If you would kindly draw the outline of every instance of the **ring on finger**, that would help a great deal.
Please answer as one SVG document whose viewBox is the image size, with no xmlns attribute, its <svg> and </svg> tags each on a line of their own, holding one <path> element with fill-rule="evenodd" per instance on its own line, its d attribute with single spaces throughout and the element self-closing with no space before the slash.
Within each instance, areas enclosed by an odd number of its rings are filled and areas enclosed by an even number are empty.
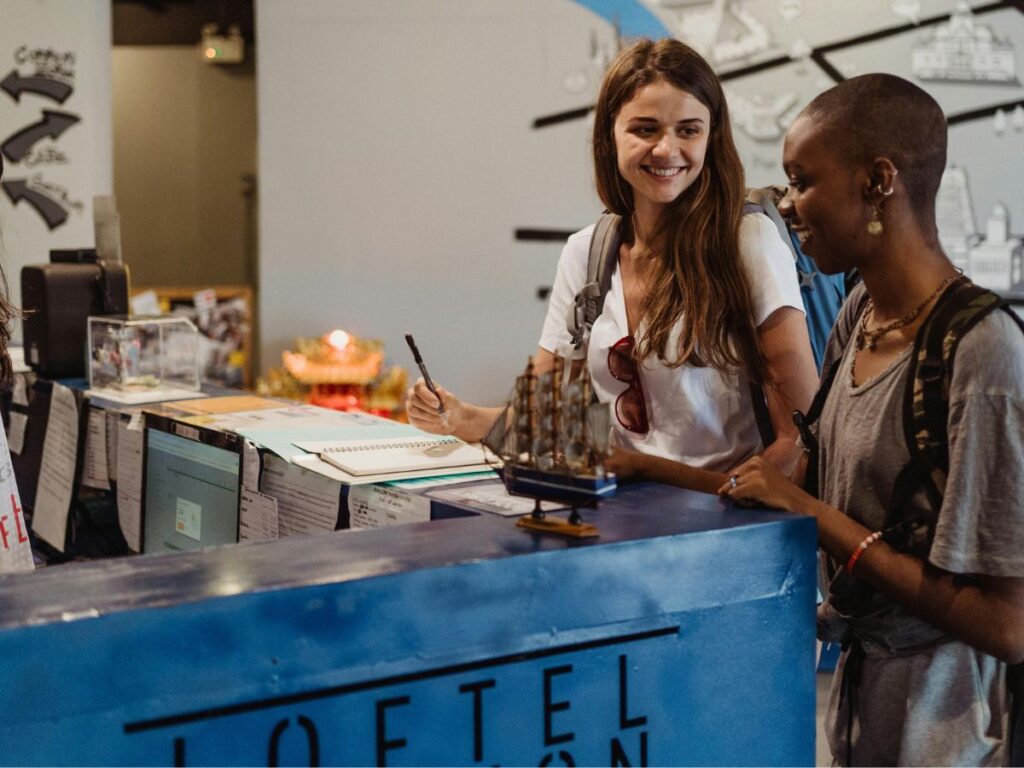
<svg viewBox="0 0 1024 768">
<path fill-rule="evenodd" d="M 729 485 L 731 489 L 737 488 L 739 479 L 738 474 L 731 474 L 729 477 Z"/>
</svg>

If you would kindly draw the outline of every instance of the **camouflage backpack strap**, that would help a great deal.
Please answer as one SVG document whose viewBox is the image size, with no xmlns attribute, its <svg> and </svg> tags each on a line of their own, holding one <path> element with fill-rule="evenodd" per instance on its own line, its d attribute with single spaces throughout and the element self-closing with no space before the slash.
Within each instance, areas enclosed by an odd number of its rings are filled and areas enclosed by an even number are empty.
<svg viewBox="0 0 1024 768">
<path fill-rule="evenodd" d="M 910 458 L 895 480 L 887 527 L 893 530 L 892 543 L 899 548 L 906 547 L 923 556 L 927 555 L 939 511 L 941 507 L 949 468 L 948 436 L 949 392 L 956 350 L 963 337 L 988 314 L 1007 303 L 1000 296 L 974 284 L 966 277 L 961 277 L 943 293 L 917 334 L 904 390 L 903 427 Z M 909 512 L 912 499 L 923 488 L 929 500 L 927 512 Z"/>
<path fill-rule="evenodd" d="M 593 324 L 602 312 L 604 299 L 609 289 L 621 242 L 621 215 L 605 212 L 599 219 L 595 226 L 589 249 L 586 283 L 576 295 L 569 309 L 567 325 L 573 344 L 573 349 L 577 350 L 581 348 Z"/>
</svg>

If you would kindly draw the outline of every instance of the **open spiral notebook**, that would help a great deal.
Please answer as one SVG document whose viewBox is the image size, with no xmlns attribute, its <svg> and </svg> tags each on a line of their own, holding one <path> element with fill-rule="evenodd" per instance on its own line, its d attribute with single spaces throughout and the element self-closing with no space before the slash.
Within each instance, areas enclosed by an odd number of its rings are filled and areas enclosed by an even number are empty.
<svg viewBox="0 0 1024 768">
<path fill-rule="evenodd" d="M 318 454 L 322 460 L 354 476 L 427 470 L 445 470 L 469 467 L 486 469 L 490 466 L 483 448 L 468 444 L 454 437 L 422 435 L 418 436 L 308 443 L 297 443 L 299 448 Z"/>
</svg>

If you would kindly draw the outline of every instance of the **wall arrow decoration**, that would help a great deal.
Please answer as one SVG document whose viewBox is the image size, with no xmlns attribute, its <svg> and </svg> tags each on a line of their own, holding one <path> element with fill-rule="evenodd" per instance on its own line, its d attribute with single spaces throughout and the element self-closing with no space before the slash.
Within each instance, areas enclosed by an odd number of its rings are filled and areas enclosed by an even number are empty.
<svg viewBox="0 0 1024 768">
<path fill-rule="evenodd" d="M 30 188 L 26 180 L 22 179 L 12 179 L 0 183 L 14 206 L 23 199 L 36 210 L 51 230 L 61 226 L 67 219 L 68 215 L 65 209 L 57 202 L 43 192 Z"/>
<path fill-rule="evenodd" d="M 73 87 L 64 82 L 40 76 L 32 76 L 24 77 L 19 74 L 17 70 L 12 70 L 0 83 L 0 88 L 13 98 L 16 102 L 20 102 L 20 96 L 22 92 L 34 93 L 52 99 L 61 104 L 73 93 Z"/>
<path fill-rule="evenodd" d="M 35 143 L 44 138 L 49 137 L 55 139 L 61 135 L 70 127 L 80 121 L 79 117 L 73 114 L 49 110 L 43 110 L 43 119 L 36 123 L 32 124 L 12 135 L 3 143 L 1 150 L 5 158 L 14 163 L 20 162 Z"/>
</svg>

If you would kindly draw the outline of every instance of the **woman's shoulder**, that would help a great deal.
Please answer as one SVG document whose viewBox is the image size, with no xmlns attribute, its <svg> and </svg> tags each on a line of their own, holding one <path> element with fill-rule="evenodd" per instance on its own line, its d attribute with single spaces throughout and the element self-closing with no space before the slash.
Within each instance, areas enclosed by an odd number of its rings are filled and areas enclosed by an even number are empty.
<svg viewBox="0 0 1024 768">
<path fill-rule="evenodd" d="M 950 396 L 951 400 L 958 396 L 981 393 L 1010 397 L 1024 403 L 1024 378 L 1019 374 L 1024 368 L 1024 331 L 1008 310 L 999 309 L 991 312 L 962 337 L 955 354 Z"/>
</svg>

